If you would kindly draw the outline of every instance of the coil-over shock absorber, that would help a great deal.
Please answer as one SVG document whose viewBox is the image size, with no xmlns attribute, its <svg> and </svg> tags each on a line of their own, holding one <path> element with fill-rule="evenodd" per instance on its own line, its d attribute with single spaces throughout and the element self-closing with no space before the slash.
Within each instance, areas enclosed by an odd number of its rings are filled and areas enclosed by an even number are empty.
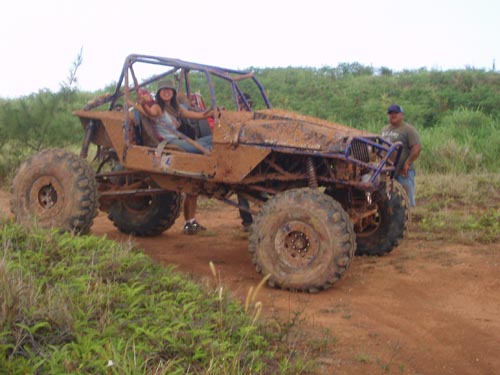
<svg viewBox="0 0 500 375">
<path fill-rule="evenodd" d="M 318 184 L 316 172 L 312 158 L 313 157 L 308 157 L 306 161 L 306 166 L 308 178 L 308 184 L 309 188 L 314 189 L 318 188 Z"/>
</svg>

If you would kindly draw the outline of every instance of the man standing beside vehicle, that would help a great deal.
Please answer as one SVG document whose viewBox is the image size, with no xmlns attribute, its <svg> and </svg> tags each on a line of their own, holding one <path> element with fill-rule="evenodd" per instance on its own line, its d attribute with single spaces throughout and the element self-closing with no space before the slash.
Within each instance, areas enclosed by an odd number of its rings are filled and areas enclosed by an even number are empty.
<svg viewBox="0 0 500 375">
<path fill-rule="evenodd" d="M 418 158 L 421 151 L 421 144 L 419 134 L 412 125 L 404 121 L 404 115 L 403 108 L 396 104 L 392 104 L 387 111 L 390 123 L 383 128 L 381 134 L 384 139 L 393 143 L 399 140 L 402 144 L 402 153 L 396 171 L 396 179 L 404 188 L 409 198 L 411 207 L 415 206 L 415 174 L 414 161 Z"/>
</svg>

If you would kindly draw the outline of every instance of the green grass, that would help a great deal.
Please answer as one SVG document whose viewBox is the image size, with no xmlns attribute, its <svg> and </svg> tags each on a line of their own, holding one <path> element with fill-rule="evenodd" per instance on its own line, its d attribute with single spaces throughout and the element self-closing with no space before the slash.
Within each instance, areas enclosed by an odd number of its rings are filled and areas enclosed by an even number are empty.
<svg viewBox="0 0 500 375">
<path fill-rule="evenodd" d="M 69 234 L 60 234 L 54 231 L 29 230 L 4 220 L 1 224 L 2 255 L 0 266 L 0 374 L 145 374 L 305 374 L 314 370 L 313 357 L 302 355 L 290 338 L 296 322 L 269 325 L 258 317 L 263 306 L 256 298 L 261 285 L 251 292 L 244 306 L 228 297 L 216 278 L 212 286 L 203 287 L 181 274 L 155 263 L 140 251 L 105 239 L 92 236 L 75 237 Z"/>
<path fill-rule="evenodd" d="M 412 217 L 414 228 L 411 235 L 423 239 L 433 240 L 437 239 L 467 244 L 472 244 L 476 242 L 485 243 L 492 243 L 500 240 L 500 174 L 452 174 L 444 175 L 438 174 L 418 175 L 416 179 L 417 191 L 417 205 L 413 210 Z"/>
</svg>

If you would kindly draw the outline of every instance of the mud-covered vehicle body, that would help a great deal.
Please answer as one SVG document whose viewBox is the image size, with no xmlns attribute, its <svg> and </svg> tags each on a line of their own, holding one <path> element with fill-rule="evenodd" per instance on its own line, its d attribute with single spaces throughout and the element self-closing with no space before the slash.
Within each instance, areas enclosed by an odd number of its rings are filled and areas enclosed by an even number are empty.
<svg viewBox="0 0 500 375">
<path fill-rule="evenodd" d="M 408 200 L 401 186 L 393 179 L 401 144 L 391 144 L 377 135 L 320 119 L 272 108 L 263 86 L 252 72 L 228 69 L 167 58 L 131 54 L 126 59 L 114 92 L 97 98 L 75 113 L 81 120 L 84 134 L 80 156 L 62 150 L 48 150 L 32 157 L 22 164 L 12 184 L 12 211 L 20 222 L 36 215 L 40 224 L 85 233 L 89 231 L 98 209 L 105 211 L 120 231 L 140 236 L 157 235 L 170 228 L 179 215 L 182 193 L 194 193 L 216 198 L 236 206 L 236 195 L 250 200 L 254 221 L 249 232 L 249 248 L 257 271 L 269 276 L 269 284 L 293 290 L 316 291 L 330 287 L 346 272 L 355 254 L 380 255 L 391 252 L 404 235 L 408 218 Z M 151 131 L 152 120 L 134 108 L 138 90 L 146 89 L 154 93 L 158 81 L 166 78 L 175 80 L 178 92 L 204 94 L 207 107 L 214 108 L 212 149 L 206 149 L 197 144 L 200 154 L 186 152 L 157 141 Z M 251 93 L 253 109 L 243 93 Z M 95 156 L 89 151 L 92 144 L 97 146 Z M 188 142 L 197 142 L 179 133 Z"/>
</svg>

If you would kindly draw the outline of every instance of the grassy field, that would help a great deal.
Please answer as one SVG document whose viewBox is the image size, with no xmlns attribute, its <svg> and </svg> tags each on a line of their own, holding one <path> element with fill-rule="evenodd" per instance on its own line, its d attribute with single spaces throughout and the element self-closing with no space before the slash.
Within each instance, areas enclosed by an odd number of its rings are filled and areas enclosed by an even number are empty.
<svg viewBox="0 0 500 375">
<path fill-rule="evenodd" d="M 500 174 L 490 174 L 479 174 L 445 175 L 437 174 L 417 176 L 417 204 L 412 215 L 414 228 L 417 229 L 413 235 L 425 239 L 443 239 L 465 244 L 470 244 L 475 242 L 488 243 L 500 240 Z"/>
</svg>

